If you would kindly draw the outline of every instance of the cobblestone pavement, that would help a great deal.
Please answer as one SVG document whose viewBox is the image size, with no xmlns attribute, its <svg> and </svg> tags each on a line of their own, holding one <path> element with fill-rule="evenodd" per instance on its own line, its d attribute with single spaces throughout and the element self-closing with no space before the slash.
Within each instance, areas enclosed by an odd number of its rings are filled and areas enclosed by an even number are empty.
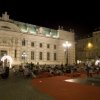
<svg viewBox="0 0 100 100">
<path fill-rule="evenodd" d="M 33 79 L 26 79 L 22 77 L 18 77 L 17 75 L 17 77 L 12 75 L 11 73 L 8 79 L 1 79 L 0 77 L 0 100 L 54 100 L 54 98 L 49 96 L 46 94 L 44 94 L 39 91 L 34 87 L 32 86 L 31 81 Z"/>
</svg>

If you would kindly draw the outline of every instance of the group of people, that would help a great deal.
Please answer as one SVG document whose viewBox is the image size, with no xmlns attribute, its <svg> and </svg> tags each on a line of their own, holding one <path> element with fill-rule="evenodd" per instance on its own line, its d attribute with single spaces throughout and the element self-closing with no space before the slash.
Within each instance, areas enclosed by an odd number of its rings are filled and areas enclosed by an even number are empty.
<svg viewBox="0 0 100 100">
<path fill-rule="evenodd" d="M 43 73 L 47 73 L 49 77 L 50 76 L 64 75 L 64 73 L 70 73 L 74 72 L 72 73 L 77 72 L 77 70 L 76 66 L 67 66 L 62 64 L 60 65 L 45 65 L 47 64 L 43 65 L 41 65 L 37 64 L 39 65 L 35 65 L 32 63 L 26 63 L 24 66 L 20 65 L 13 66 L 12 69 L 15 74 L 15 75 L 19 75 L 22 76 L 23 75 L 25 77 L 29 77 L 30 76 L 34 78 L 35 78 L 43 74 Z"/>
<path fill-rule="evenodd" d="M 81 72 L 87 73 L 87 77 L 92 77 L 93 75 L 93 73 L 95 73 L 99 74 L 100 72 L 100 66 L 88 66 L 90 65 L 86 66 L 88 65 L 81 66 L 75 65 L 71 66 L 60 64 L 62 65 L 45 65 L 47 64 L 43 65 L 38 65 L 40 64 L 34 65 L 34 63 L 27 63 L 23 66 L 21 65 L 13 66 L 10 70 L 12 70 L 14 74 L 22 75 L 26 77 L 32 76 L 30 77 L 35 78 L 42 73 L 46 72 L 51 76 L 60 75 L 64 75 L 64 73 L 70 73 L 72 75 L 79 73 L 83 73 Z M 9 65 L 7 61 L 5 60 L 4 62 L 0 61 L 0 78 L 7 79 L 9 77 Z"/>
</svg>

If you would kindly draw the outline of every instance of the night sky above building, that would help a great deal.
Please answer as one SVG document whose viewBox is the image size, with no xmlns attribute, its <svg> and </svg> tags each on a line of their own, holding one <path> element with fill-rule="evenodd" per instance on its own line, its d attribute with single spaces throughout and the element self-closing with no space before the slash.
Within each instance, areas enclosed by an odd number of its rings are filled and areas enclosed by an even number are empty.
<svg viewBox="0 0 100 100">
<path fill-rule="evenodd" d="M 58 29 L 58 26 L 63 26 L 63 27 L 65 30 L 74 29 L 74 30 L 76 34 L 81 36 L 82 35 L 88 35 L 94 31 L 94 29 L 100 27 L 100 16 L 99 12 L 100 9 L 98 4 L 100 3 L 94 2 L 89 3 L 85 2 L 72 2 L 74 1 L 67 2 L 69 1 L 63 2 L 57 2 L 51 1 L 49 2 L 48 0 L 44 2 L 42 1 L 41 3 L 40 1 L 36 2 L 33 0 L 11 0 L 3 1 L 5 0 L 0 0 L 0 17 L 6 10 L 10 16 L 11 19 L 15 19 L 14 20 L 23 22 L 28 23 L 45 27 L 56 29 Z"/>
</svg>

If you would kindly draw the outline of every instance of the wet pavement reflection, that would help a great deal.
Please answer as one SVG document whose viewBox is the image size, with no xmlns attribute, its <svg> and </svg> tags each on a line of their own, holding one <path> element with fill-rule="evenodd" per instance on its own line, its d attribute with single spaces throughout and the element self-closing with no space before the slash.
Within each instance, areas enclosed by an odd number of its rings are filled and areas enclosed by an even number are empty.
<svg viewBox="0 0 100 100">
<path fill-rule="evenodd" d="M 89 85 L 96 86 L 100 86 L 100 75 L 93 77 L 82 78 L 78 78 L 74 79 L 76 78 L 64 80 L 66 82 L 71 82 L 76 83 Z"/>
</svg>

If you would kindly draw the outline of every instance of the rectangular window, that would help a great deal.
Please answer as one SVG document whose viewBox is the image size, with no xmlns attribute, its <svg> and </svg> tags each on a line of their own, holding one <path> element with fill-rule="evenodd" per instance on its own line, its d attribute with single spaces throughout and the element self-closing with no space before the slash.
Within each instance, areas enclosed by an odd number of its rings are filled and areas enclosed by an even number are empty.
<svg viewBox="0 0 100 100">
<path fill-rule="evenodd" d="M 1 50 L 0 53 L 1 58 L 2 56 L 7 55 L 7 51 L 5 50 Z"/>
<path fill-rule="evenodd" d="M 55 52 L 54 55 L 54 59 L 55 61 L 57 59 L 56 55 L 57 56 Z"/>
<path fill-rule="evenodd" d="M 54 45 L 54 49 L 56 49 L 56 45 Z"/>
<path fill-rule="evenodd" d="M 22 41 L 22 46 L 25 46 L 26 42 L 24 38 Z"/>
<path fill-rule="evenodd" d="M 34 60 L 34 51 L 31 51 L 31 60 Z"/>
<path fill-rule="evenodd" d="M 47 48 L 50 48 L 50 44 L 47 44 Z"/>
<path fill-rule="evenodd" d="M 50 60 L 50 54 L 51 53 L 47 52 L 47 60 Z"/>
<path fill-rule="evenodd" d="M 34 42 L 31 42 L 31 47 L 34 47 Z"/>
<path fill-rule="evenodd" d="M 17 57 L 17 50 L 15 48 L 15 55 L 14 55 L 16 59 Z"/>
<path fill-rule="evenodd" d="M 40 47 L 42 48 L 42 43 L 40 43 Z"/>
<path fill-rule="evenodd" d="M 42 60 L 42 55 L 43 55 L 41 51 L 39 54 L 39 59 Z"/>
</svg>

